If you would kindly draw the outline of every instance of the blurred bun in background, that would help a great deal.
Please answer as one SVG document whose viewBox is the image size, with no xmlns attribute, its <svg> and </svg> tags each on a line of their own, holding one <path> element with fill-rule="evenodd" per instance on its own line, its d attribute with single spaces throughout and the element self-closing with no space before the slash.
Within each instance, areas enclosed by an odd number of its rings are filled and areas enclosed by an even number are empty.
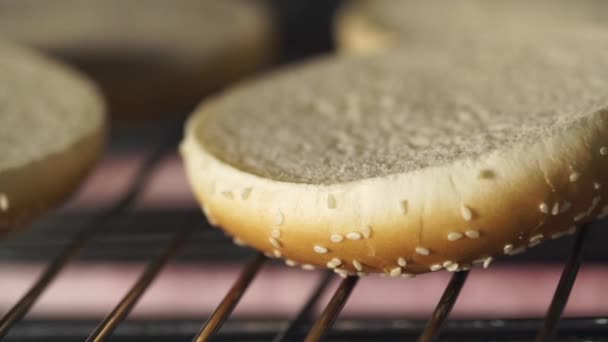
<svg viewBox="0 0 608 342">
<path fill-rule="evenodd" d="M 98 90 L 91 82 L 64 65 L 30 51 L 0 41 L 0 129 L 0 237 L 11 231 L 29 224 L 58 205 L 80 186 L 101 154 L 105 139 L 105 108 Z"/>
<path fill-rule="evenodd" d="M 275 42 L 272 18 L 264 2 L 251 0 L 58 0 L 47 1 L 27 0 L 0 0 L 0 36 L 35 47 L 72 64 L 85 72 L 98 82 L 108 100 L 111 114 L 116 119 L 146 118 L 160 114 L 181 113 L 189 109 L 202 96 L 250 73 L 272 60 Z"/>
<path fill-rule="evenodd" d="M 582 0 L 578 1 L 558 0 L 513 0 L 505 1 L 463 0 L 455 1 L 433 0 L 420 1 L 412 0 L 381 0 L 373 1 L 356 0 L 346 3 L 338 14 L 335 21 L 335 38 L 339 49 L 348 53 L 367 53 L 400 45 L 442 45 L 484 40 L 503 40 L 508 43 L 523 40 L 540 42 L 571 34 L 573 30 L 579 30 L 584 26 L 600 25 L 608 11 L 608 2 L 600 0 Z"/>
</svg>

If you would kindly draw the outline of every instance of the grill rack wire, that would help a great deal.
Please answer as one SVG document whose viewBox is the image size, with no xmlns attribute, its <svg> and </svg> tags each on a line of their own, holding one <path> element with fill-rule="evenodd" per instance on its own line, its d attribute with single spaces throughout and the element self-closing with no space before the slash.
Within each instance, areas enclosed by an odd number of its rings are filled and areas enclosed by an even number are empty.
<svg viewBox="0 0 608 342">
<path fill-rule="evenodd" d="M 97 217 L 89 227 L 79 232 L 51 263 L 46 268 L 31 287 L 20 299 L 0 320 L 0 340 L 4 339 L 12 328 L 26 315 L 37 300 L 66 266 L 77 257 L 94 238 L 103 233 L 111 219 L 129 209 L 149 182 L 152 173 L 166 154 L 173 150 L 179 134 L 172 131 L 152 151 L 138 167 L 136 177 L 124 195 L 111 207 Z M 126 317 L 163 268 L 179 251 L 181 247 L 194 230 L 193 226 L 177 230 L 174 237 L 162 253 L 148 264 L 140 276 L 127 293 L 89 335 L 86 341 L 106 341 Z M 567 261 L 550 305 L 534 341 L 553 341 L 558 323 L 567 302 L 581 263 L 588 228 L 585 226 L 578 230 L 573 243 L 571 253 Z M 258 252 L 243 269 L 240 275 L 219 305 L 203 325 L 192 341 L 198 342 L 210 340 L 217 333 L 229 316 L 267 259 Z M 436 341 L 465 283 L 470 271 L 454 273 L 428 322 L 418 337 L 418 342 Z M 329 333 L 332 326 L 359 280 L 358 277 L 349 276 L 343 279 L 329 302 L 308 332 L 304 341 L 310 342 L 322 340 Z M 309 323 L 313 310 L 328 287 L 334 275 L 330 272 L 326 272 L 297 315 L 271 340 L 275 342 L 301 340 L 300 333 Z"/>
</svg>

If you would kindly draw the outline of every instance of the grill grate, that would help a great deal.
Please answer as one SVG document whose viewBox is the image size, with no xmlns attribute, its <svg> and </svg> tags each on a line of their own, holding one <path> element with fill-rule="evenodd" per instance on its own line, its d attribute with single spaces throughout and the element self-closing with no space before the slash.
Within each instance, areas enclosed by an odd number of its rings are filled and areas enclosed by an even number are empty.
<svg viewBox="0 0 608 342">
<path fill-rule="evenodd" d="M 148 183 L 151 174 L 168 151 L 172 151 L 178 135 L 175 131 L 149 155 L 139 167 L 137 176 L 124 196 L 111 208 L 94 219 L 93 225 L 79 233 L 75 237 L 53 262 L 51 262 L 29 291 L 0 319 L 0 340 L 4 337 L 27 313 L 41 295 L 65 267 L 78 256 L 91 241 L 109 227 L 112 220 L 127 210 L 139 196 Z M 128 292 L 105 319 L 93 331 L 86 341 L 105 341 L 121 324 L 131 310 L 169 260 L 177 254 L 185 241 L 194 231 L 193 224 L 185 228 L 180 228 L 164 252 L 147 265 L 140 277 Z M 581 261 L 585 238 L 588 229 L 584 227 L 577 232 L 570 257 L 564 268 L 563 273 L 541 329 L 537 336 L 536 341 L 549 341 L 553 338 L 556 328 L 573 286 Z M 225 297 L 196 335 L 192 341 L 207 341 L 219 331 L 267 259 L 261 254 L 257 254 L 243 270 Z M 418 325 L 413 324 L 408 327 L 410 332 L 422 330 L 419 341 L 435 341 L 445 324 L 449 333 L 459 321 L 445 322 L 448 317 L 469 274 L 467 271 L 454 274 L 429 321 L 423 329 Z M 346 277 L 340 284 L 320 316 L 308 331 L 306 341 L 318 341 L 328 334 L 353 290 L 359 281 L 358 277 Z M 297 316 L 273 337 L 273 341 L 301 340 L 309 324 L 313 310 L 328 287 L 333 274 L 326 273 L 308 299 Z M 527 330 L 539 325 L 539 321 L 523 321 L 511 320 L 501 322 L 500 326 L 492 326 L 492 322 L 478 321 L 481 326 L 489 326 L 498 330 L 512 329 L 516 332 L 521 331 L 522 322 L 528 323 Z M 367 327 L 363 331 L 369 333 L 378 332 L 380 328 L 364 323 L 360 327 Z M 390 326 L 381 326 L 382 331 L 399 336 Z M 402 327 L 399 331 L 405 335 Z M 358 338 L 367 336 L 363 333 Z"/>
</svg>

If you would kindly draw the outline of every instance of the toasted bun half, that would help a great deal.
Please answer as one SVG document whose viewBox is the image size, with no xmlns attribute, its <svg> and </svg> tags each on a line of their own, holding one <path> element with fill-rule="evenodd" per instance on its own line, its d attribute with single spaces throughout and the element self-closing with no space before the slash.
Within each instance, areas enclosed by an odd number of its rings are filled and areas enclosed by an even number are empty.
<svg viewBox="0 0 608 342">
<path fill-rule="evenodd" d="M 519 40 L 540 41 L 559 39 L 563 34 L 581 25 L 601 25 L 608 7 L 605 1 L 595 0 L 570 1 L 566 0 L 521 0 L 499 1 L 471 0 L 452 1 L 436 0 L 421 1 L 411 0 L 382 0 L 376 1 L 357 0 L 347 3 L 338 13 L 335 22 L 335 39 L 340 50 L 349 53 L 366 53 L 378 51 L 398 45 L 424 44 L 441 45 L 465 40 L 494 40 L 509 36 Z"/>
<path fill-rule="evenodd" d="M 112 117 L 121 121 L 184 113 L 190 110 L 202 96 L 251 73 L 271 61 L 274 54 L 274 33 L 270 11 L 262 1 L 254 0 L 78 0 L 57 0 L 49 1 L 27 0 L 0 0 L 0 34 L 10 39 L 35 47 L 74 65 L 94 79 L 100 86 L 108 102 Z"/>
<path fill-rule="evenodd" d="M 0 129 L 0 203 L 0 236 L 16 228 L 22 227 L 59 203 L 79 185 L 100 154 L 105 136 L 104 107 L 100 94 L 93 84 L 65 66 L 31 52 L 6 43 L 0 43 Z"/>
<path fill-rule="evenodd" d="M 606 216 L 608 173 L 608 43 L 577 38 L 554 45 L 532 45 L 461 46 L 450 50 L 422 49 L 394 50 L 390 54 L 361 57 L 329 58 L 284 71 L 259 82 L 247 84 L 202 104 L 189 121 L 181 150 L 192 187 L 209 221 L 236 237 L 236 241 L 287 260 L 287 264 L 334 268 L 340 275 L 379 272 L 406 277 L 425 272 L 442 270 L 459 271 L 478 263 L 488 265 L 496 255 L 516 254 L 541 242 L 573 233 L 580 224 Z"/>
</svg>

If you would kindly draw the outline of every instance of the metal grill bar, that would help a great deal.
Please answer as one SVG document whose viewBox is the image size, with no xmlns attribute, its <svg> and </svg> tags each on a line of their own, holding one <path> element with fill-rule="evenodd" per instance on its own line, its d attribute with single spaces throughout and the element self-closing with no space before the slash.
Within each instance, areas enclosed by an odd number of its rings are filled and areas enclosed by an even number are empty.
<svg viewBox="0 0 608 342">
<path fill-rule="evenodd" d="M 552 340 L 558 322 L 568 301 L 570 294 L 578 273 L 582 259 L 585 238 L 587 235 L 588 227 L 584 226 L 577 232 L 571 253 L 565 266 L 550 306 L 546 315 L 543 325 L 536 338 L 536 341 L 541 342 Z"/>
<path fill-rule="evenodd" d="M 317 305 L 321 297 L 328 287 L 333 277 L 333 271 L 326 271 L 316 287 L 309 297 L 307 301 L 295 318 L 289 323 L 287 327 L 278 334 L 273 340 L 273 342 L 281 342 L 295 340 L 299 326 L 304 324 L 309 321 L 312 314 L 312 312 Z"/>
<path fill-rule="evenodd" d="M 148 265 L 145 270 L 137 281 L 129 291 L 112 311 L 95 329 L 86 340 L 88 342 L 98 342 L 105 341 L 112 333 L 117 326 L 126 318 L 143 294 L 152 283 L 158 274 L 167 263 L 179 250 L 182 245 L 193 232 L 193 228 L 184 229 L 177 234 L 165 251 Z"/>
<path fill-rule="evenodd" d="M 106 227 L 112 218 L 116 216 L 130 206 L 143 190 L 149 179 L 155 167 L 167 151 L 167 144 L 163 143 L 150 154 L 139 167 L 135 178 L 130 188 L 117 203 L 94 219 L 93 224 L 89 229 L 85 229 L 77 234 L 64 250 L 52 261 L 35 283 L 17 303 L 4 315 L 0 321 L 0 338 L 3 338 L 10 330 L 12 326 L 24 317 L 40 296 L 69 262 L 80 254 L 87 244 L 99 233 Z"/>
<path fill-rule="evenodd" d="M 360 277 L 350 276 L 343 280 L 319 318 L 314 324 L 305 340 L 307 342 L 313 342 L 320 341 L 331 327 L 341 311 L 358 281 Z"/>
<path fill-rule="evenodd" d="M 454 273 L 440 300 L 424 330 L 419 339 L 420 342 L 431 342 L 436 340 L 439 335 L 442 326 L 452 309 L 468 276 L 469 271 L 463 271 Z"/>
<path fill-rule="evenodd" d="M 193 339 L 194 342 L 201 342 L 208 341 L 219 329 L 234 309 L 245 292 L 253 279 L 257 274 L 263 263 L 267 260 L 263 254 L 258 253 L 254 259 L 246 266 L 230 290 L 213 313 L 211 315 L 201 329 Z"/>
</svg>

